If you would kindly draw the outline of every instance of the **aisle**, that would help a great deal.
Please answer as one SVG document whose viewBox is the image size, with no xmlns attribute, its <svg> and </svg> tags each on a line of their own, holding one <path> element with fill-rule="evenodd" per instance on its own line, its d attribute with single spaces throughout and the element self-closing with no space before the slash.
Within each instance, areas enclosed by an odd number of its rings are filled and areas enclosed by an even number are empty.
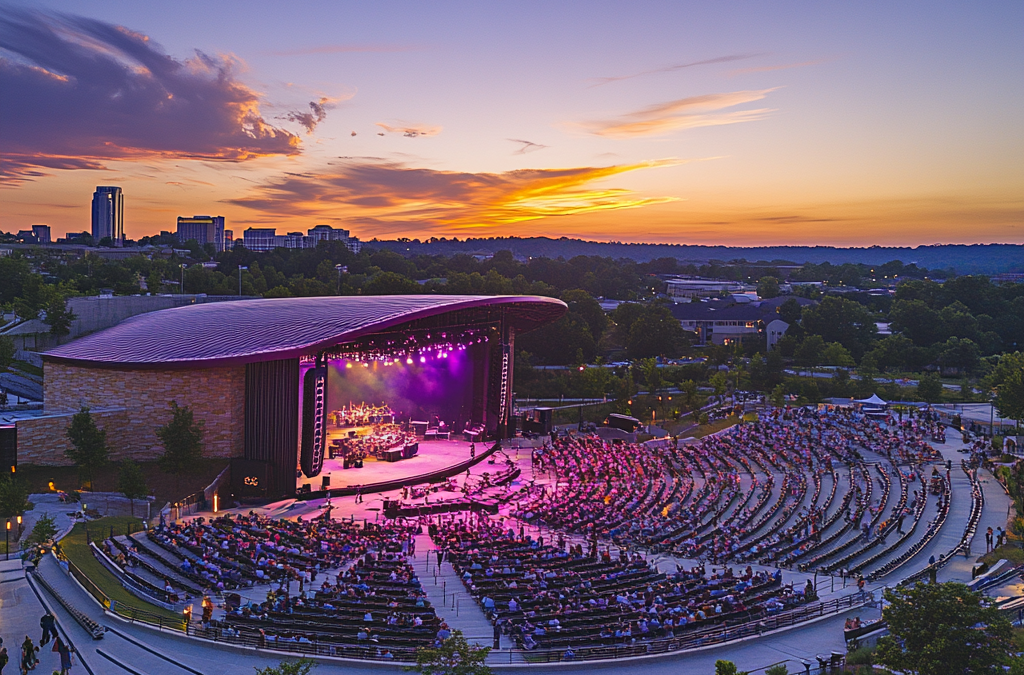
<svg viewBox="0 0 1024 675">
<path fill-rule="evenodd" d="M 461 630 L 467 640 L 487 646 L 492 645 L 493 635 L 493 627 L 481 608 L 466 589 L 462 582 L 450 563 L 445 562 L 438 568 L 436 554 L 430 537 L 426 534 L 416 536 L 416 554 L 410 561 L 428 598 L 439 616 L 446 621 L 451 628 Z"/>
</svg>

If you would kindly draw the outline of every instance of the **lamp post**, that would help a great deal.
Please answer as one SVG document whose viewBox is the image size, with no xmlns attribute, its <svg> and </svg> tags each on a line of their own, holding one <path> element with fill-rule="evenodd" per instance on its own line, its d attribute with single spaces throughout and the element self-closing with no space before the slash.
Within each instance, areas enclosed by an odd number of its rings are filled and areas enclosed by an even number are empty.
<svg viewBox="0 0 1024 675">
<path fill-rule="evenodd" d="M 342 274 L 348 271 L 347 265 L 338 264 L 334 266 L 338 273 L 338 292 L 340 295 L 341 287 Z"/>
<path fill-rule="evenodd" d="M 242 270 L 248 270 L 248 266 L 243 266 L 239 265 L 238 268 L 238 272 L 239 296 L 243 295 L 242 294 Z"/>
<path fill-rule="evenodd" d="M 5 540 L 5 546 L 6 560 L 10 561 L 9 560 L 9 535 L 11 528 L 11 524 L 10 519 L 6 519 Z"/>
<path fill-rule="evenodd" d="M 186 265 L 183 263 L 179 265 L 181 269 L 181 277 L 180 290 L 181 294 L 184 294 L 184 272 Z"/>
</svg>

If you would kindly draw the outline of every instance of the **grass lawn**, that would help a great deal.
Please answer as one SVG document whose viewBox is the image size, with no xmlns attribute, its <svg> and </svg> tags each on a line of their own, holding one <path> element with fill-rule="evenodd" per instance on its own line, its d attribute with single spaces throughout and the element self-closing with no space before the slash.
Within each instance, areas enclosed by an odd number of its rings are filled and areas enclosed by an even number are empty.
<svg viewBox="0 0 1024 675">
<path fill-rule="evenodd" d="M 110 527 L 114 528 L 115 533 L 127 533 L 130 524 L 136 532 L 143 527 L 141 520 L 128 517 L 108 517 L 85 523 L 78 523 L 60 543 L 61 549 L 70 561 L 109 598 L 116 601 L 120 606 L 130 607 L 172 620 L 181 619 L 181 615 L 177 613 L 141 600 L 127 591 L 118 581 L 95 557 L 87 543 L 86 527 L 94 541 L 110 535 Z"/>
<path fill-rule="evenodd" d="M 202 461 L 202 465 L 195 474 L 178 478 L 160 470 L 156 462 L 139 462 L 151 493 L 155 495 L 154 509 L 158 509 L 168 502 L 177 501 L 208 486 L 229 463 L 228 459 L 210 459 Z M 23 464 L 18 466 L 17 474 L 27 482 L 32 493 L 44 493 L 49 491 L 48 482 L 53 481 L 57 489 L 68 491 L 79 488 L 78 471 L 74 466 L 42 466 Z M 117 492 L 119 464 L 112 462 L 99 471 L 93 482 L 93 490 L 99 492 Z M 145 514 L 145 506 L 141 505 L 141 513 Z M 88 497 L 86 493 L 85 498 L 88 504 Z"/>
<path fill-rule="evenodd" d="M 692 430 L 685 435 L 685 437 L 703 438 L 704 437 L 735 425 L 737 424 L 738 418 L 731 414 L 729 417 L 715 421 L 706 425 L 701 425 L 697 428 Z"/>
<path fill-rule="evenodd" d="M 1024 564 L 1024 550 L 1017 545 L 1011 544 L 1006 544 L 979 558 L 979 562 L 984 562 L 991 565 L 997 562 L 1001 559 L 1006 559 L 1011 565 L 1016 566 Z"/>
</svg>

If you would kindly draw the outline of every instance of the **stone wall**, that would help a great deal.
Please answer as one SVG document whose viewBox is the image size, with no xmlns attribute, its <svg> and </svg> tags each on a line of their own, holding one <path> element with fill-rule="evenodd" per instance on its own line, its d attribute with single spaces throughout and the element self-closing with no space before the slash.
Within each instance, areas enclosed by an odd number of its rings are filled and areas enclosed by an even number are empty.
<svg viewBox="0 0 1024 675">
<path fill-rule="evenodd" d="M 107 430 L 112 459 L 152 460 L 164 451 L 155 432 L 171 418 L 170 402 L 191 406 L 196 420 L 205 422 L 204 454 L 208 457 L 241 457 L 244 449 L 244 402 L 245 366 L 187 370 L 129 370 L 97 369 L 44 362 L 44 417 L 18 422 L 18 446 L 19 462 L 52 465 L 69 464 L 63 453 L 67 445 L 66 430 L 71 415 L 85 405 L 95 412 L 98 426 Z"/>
</svg>

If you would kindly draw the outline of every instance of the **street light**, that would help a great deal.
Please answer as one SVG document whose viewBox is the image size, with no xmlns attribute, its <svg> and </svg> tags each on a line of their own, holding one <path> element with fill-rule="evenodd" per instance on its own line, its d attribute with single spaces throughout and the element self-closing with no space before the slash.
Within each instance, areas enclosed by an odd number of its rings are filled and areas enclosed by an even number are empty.
<svg viewBox="0 0 1024 675">
<path fill-rule="evenodd" d="M 242 270 L 248 270 L 248 266 L 238 266 L 238 270 L 239 296 L 243 295 L 242 294 Z"/>
<path fill-rule="evenodd" d="M 6 519 L 5 542 L 6 561 L 7 559 L 9 562 L 9 535 L 11 528 L 11 524 L 10 519 Z"/>
<path fill-rule="evenodd" d="M 179 265 L 181 269 L 181 279 L 180 290 L 181 294 L 184 294 L 184 272 L 186 265 L 183 263 Z"/>
</svg>

